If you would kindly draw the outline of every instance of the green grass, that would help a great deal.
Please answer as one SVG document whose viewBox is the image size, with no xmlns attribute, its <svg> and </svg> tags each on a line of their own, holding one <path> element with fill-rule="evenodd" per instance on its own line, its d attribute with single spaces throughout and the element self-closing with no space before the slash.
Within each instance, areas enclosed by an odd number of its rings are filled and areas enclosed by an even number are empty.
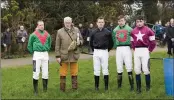
<svg viewBox="0 0 174 100">
<path fill-rule="evenodd" d="M 109 89 L 108 91 L 104 91 L 104 84 L 103 77 L 100 77 L 100 90 L 95 92 L 94 87 L 93 68 L 92 63 L 92 59 L 88 60 L 80 60 L 79 63 L 79 73 L 78 77 L 79 87 L 77 91 L 75 91 L 71 90 L 71 80 L 70 73 L 68 73 L 67 79 L 67 83 L 66 92 L 64 93 L 59 90 L 59 75 L 58 71 L 59 69 L 59 65 L 55 62 L 50 64 L 49 69 L 49 75 L 48 90 L 45 94 L 42 90 L 42 81 L 40 77 L 39 84 L 39 94 L 36 98 L 33 93 L 32 78 L 32 66 L 30 65 L 20 67 L 2 68 L 1 73 L 2 71 L 2 99 L 66 99 L 70 98 L 79 99 L 129 99 L 142 99 L 140 98 L 147 99 L 172 99 L 173 97 L 166 96 L 165 93 L 163 69 L 163 65 L 162 61 L 158 60 L 151 60 L 151 75 L 152 83 L 151 81 L 152 88 L 151 86 L 151 91 L 147 92 L 145 90 L 145 79 L 143 74 L 141 75 L 142 77 L 142 93 L 140 94 L 136 94 L 136 91 L 132 92 L 129 91 L 129 86 L 128 77 L 125 69 L 124 71 L 122 88 L 118 90 L 117 88 L 117 84 L 116 77 L 117 76 L 116 72 L 115 57 L 110 57 L 109 62 L 109 70 L 110 76 L 109 85 Z M 155 53 L 151 54 L 153 58 L 154 57 L 164 57 L 168 56 L 164 53 L 163 52 L 159 53 Z M 136 87 L 136 84 L 133 85 Z"/>
</svg>

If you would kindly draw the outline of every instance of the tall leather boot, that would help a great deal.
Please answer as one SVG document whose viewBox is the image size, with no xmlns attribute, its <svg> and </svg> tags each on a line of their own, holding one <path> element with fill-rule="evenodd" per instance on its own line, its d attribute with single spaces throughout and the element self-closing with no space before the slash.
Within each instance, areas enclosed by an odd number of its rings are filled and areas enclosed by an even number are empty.
<svg viewBox="0 0 174 100">
<path fill-rule="evenodd" d="M 109 76 L 110 75 L 104 75 L 105 88 L 105 90 L 108 90 Z"/>
<path fill-rule="evenodd" d="M 146 86 L 146 91 L 149 91 L 150 89 L 150 80 L 151 82 L 150 78 L 150 74 L 146 75 L 145 74 Z"/>
<path fill-rule="evenodd" d="M 60 76 L 60 90 L 63 92 L 65 92 L 66 84 L 66 76 Z"/>
<path fill-rule="evenodd" d="M 122 73 L 118 73 L 117 80 L 118 85 L 118 89 L 121 88 L 122 82 Z"/>
<path fill-rule="evenodd" d="M 38 94 L 38 80 L 33 79 L 33 83 L 34 91 L 34 95 L 37 96 Z"/>
<path fill-rule="evenodd" d="M 42 79 L 43 83 L 43 91 L 46 92 L 47 92 L 48 79 Z"/>
<path fill-rule="evenodd" d="M 95 82 L 95 90 L 99 90 L 99 76 L 94 76 Z"/>
<path fill-rule="evenodd" d="M 141 93 L 141 77 L 139 73 L 137 76 L 136 74 L 136 80 L 137 88 L 137 92 L 138 94 Z"/>
<path fill-rule="evenodd" d="M 77 90 L 78 87 L 77 76 L 73 76 L 71 77 L 72 79 L 72 89 Z"/>
<path fill-rule="evenodd" d="M 128 72 L 128 76 L 130 85 L 130 91 L 133 91 L 134 89 L 134 79 L 132 73 L 133 72 Z"/>
</svg>

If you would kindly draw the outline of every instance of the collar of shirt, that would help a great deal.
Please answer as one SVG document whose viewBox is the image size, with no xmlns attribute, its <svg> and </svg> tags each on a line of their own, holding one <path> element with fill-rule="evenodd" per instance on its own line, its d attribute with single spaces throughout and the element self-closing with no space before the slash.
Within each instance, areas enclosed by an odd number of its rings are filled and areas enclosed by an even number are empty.
<svg viewBox="0 0 174 100">
<path fill-rule="evenodd" d="M 171 25 L 171 27 L 174 27 L 174 25 Z"/>
<path fill-rule="evenodd" d="M 141 26 L 143 27 L 137 27 L 138 29 L 142 29 L 146 26 Z"/>
<path fill-rule="evenodd" d="M 69 29 L 65 27 L 64 26 L 65 31 L 69 32 L 67 33 L 72 33 L 73 35 L 74 27 L 71 27 L 71 29 Z"/>
<path fill-rule="evenodd" d="M 44 30 L 39 30 L 38 29 L 39 33 L 44 34 Z"/>
<path fill-rule="evenodd" d="M 97 31 L 103 31 L 104 29 L 105 28 L 99 29 L 101 28 L 97 28 Z"/>
<path fill-rule="evenodd" d="M 23 33 L 27 32 L 24 30 L 19 30 L 19 32 Z"/>
<path fill-rule="evenodd" d="M 119 25 L 120 29 L 122 29 L 127 25 L 122 25 L 124 26 L 120 26 Z"/>
<path fill-rule="evenodd" d="M 63 28 L 67 31 L 68 31 L 72 30 L 71 31 L 75 28 L 73 27 L 69 28 L 71 29 L 65 27 Z"/>
</svg>

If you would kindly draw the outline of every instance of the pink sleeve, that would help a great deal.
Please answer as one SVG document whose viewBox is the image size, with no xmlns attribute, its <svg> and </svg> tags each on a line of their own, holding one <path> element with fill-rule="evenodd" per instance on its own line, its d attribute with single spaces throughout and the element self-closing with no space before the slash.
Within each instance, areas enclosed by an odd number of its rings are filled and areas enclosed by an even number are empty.
<svg viewBox="0 0 174 100">
<path fill-rule="evenodd" d="M 149 48 L 148 48 L 151 53 L 154 49 L 156 45 L 155 37 L 155 33 L 150 29 L 149 30 Z"/>
</svg>

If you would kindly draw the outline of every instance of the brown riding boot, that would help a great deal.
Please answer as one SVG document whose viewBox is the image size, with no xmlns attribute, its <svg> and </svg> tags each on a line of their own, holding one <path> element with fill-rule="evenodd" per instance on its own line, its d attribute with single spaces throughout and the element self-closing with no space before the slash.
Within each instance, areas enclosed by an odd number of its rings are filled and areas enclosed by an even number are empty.
<svg viewBox="0 0 174 100">
<path fill-rule="evenodd" d="M 66 84 L 66 76 L 60 76 L 60 90 L 63 92 L 65 92 Z"/>
<path fill-rule="evenodd" d="M 78 87 L 77 76 L 72 76 L 72 89 L 77 90 Z"/>
</svg>

